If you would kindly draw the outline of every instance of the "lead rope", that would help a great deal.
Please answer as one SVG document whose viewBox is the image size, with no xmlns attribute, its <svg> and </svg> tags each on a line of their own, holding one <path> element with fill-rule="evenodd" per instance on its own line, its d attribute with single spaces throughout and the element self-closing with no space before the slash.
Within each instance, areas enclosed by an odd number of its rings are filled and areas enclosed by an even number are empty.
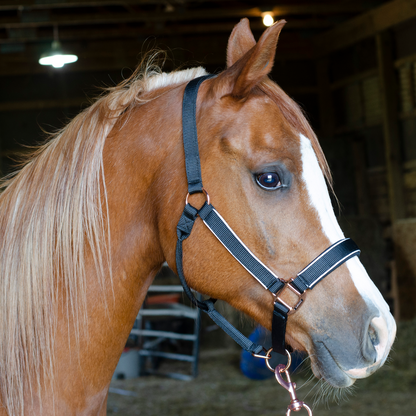
<svg viewBox="0 0 416 416">
<path fill-rule="evenodd" d="M 331 246 L 316 258 L 290 281 L 285 281 L 279 278 L 249 250 L 210 203 L 209 196 L 202 185 L 202 179 L 197 135 L 196 118 L 196 104 L 198 89 L 201 83 L 214 75 L 208 75 L 191 80 L 185 88 L 182 110 L 183 136 L 188 193 L 183 212 L 177 226 L 176 264 L 177 272 L 186 293 L 192 303 L 209 315 L 214 322 L 230 336 L 245 350 L 255 356 L 266 360 L 267 367 L 274 372 L 277 382 L 290 393 L 291 399 L 286 415 L 289 416 L 292 411 L 300 411 L 303 407 L 312 416 L 312 411 L 305 403 L 297 399 L 296 392 L 296 384 L 292 382 L 289 373 L 291 358 L 290 354 L 285 347 L 285 336 L 287 317 L 298 309 L 304 302 L 306 290 L 311 289 L 321 280 L 336 268 L 353 256 L 359 255 L 360 251 L 354 242 L 349 239 L 340 240 Z M 200 217 L 207 227 L 232 255 L 263 287 L 271 292 L 275 298 L 272 325 L 272 348 L 267 351 L 260 345 L 254 343 L 246 337 L 226 320 L 214 307 L 216 299 L 199 300 L 194 296 L 186 281 L 183 271 L 183 241 L 189 237 L 197 217 Z M 288 365 L 280 364 L 274 369 L 270 366 L 271 350 L 288 356 Z M 199 210 L 188 203 L 189 196 L 195 193 L 204 193 L 207 200 Z M 297 304 L 290 306 L 281 299 L 281 294 L 286 288 L 298 296 Z"/>
</svg>

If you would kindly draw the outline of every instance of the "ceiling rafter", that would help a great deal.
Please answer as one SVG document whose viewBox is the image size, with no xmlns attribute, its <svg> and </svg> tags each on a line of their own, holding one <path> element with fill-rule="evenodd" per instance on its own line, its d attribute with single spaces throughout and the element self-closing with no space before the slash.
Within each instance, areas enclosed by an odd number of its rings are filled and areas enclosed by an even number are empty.
<svg viewBox="0 0 416 416">
<path fill-rule="evenodd" d="M 38 58 L 49 46 L 54 37 L 54 28 L 59 28 L 59 39 L 64 46 L 78 54 L 80 60 L 67 70 L 83 71 L 112 68 L 134 65 L 136 55 L 148 40 L 165 48 L 175 50 L 175 59 L 185 62 L 195 58 L 213 65 L 221 65 L 228 35 L 241 18 L 248 17 L 256 38 L 265 29 L 261 21 L 261 13 L 271 9 L 277 19 L 284 18 L 288 21 L 279 46 L 279 56 L 281 60 L 311 59 L 314 53 L 313 38 L 317 35 L 334 28 L 340 24 L 389 0 L 368 0 L 364 2 L 356 0 L 335 1 L 331 0 L 285 0 L 285 5 L 272 0 L 79 0 L 8 0 L 0 3 L 0 74 L 46 72 L 46 68 L 38 66 Z M 194 55 L 184 51 L 197 51 Z"/>
<path fill-rule="evenodd" d="M 114 0 L 83 1 L 75 0 L 67 0 L 60 2 L 42 2 L 35 0 L 16 1 L 10 0 L 7 5 L 0 5 L 0 11 L 5 10 L 24 10 L 75 8 L 85 8 L 117 6 L 123 7 L 126 6 L 163 5 L 170 4 L 171 6 L 202 5 L 209 2 L 202 0 L 197 1 L 158 0 L 124 0 L 120 1 Z M 349 13 L 359 13 L 368 10 L 371 5 L 358 1 L 357 2 L 341 3 L 342 2 L 325 3 L 303 4 L 292 4 L 289 2 L 278 6 L 274 6 L 275 2 L 258 2 L 258 9 L 266 9 L 271 10 L 278 15 L 305 14 L 315 13 L 320 14 Z M 220 8 L 225 4 L 240 3 L 233 0 L 222 0 L 220 1 L 210 1 L 211 5 L 216 4 Z M 241 6 L 235 8 L 241 8 Z"/>
<path fill-rule="evenodd" d="M 68 25 L 66 29 L 60 31 L 59 38 L 61 41 L 72 40 L 77 40 L 98 38 L 102 39 L 111 38 L 116 38 L 120 39 L 141 36 L 156 36 L 162 33 L 165 35 L 180 35 L 210 33 L 230 33 L 236 24 L 231 22 L 218 23 L 176 24 L 174 23 L 161 28 L 157 21 L 151 23 L 147 22 L 139 27 L 120 27 L 115 24 L 122 23 L 137 23 L 134 21 L 107 20 L 106 22 L 101 21 L 94 24 L 89 23 L 88 31 L 84 26 L 74 24 Z M 42 25 L 24 26 L 19 25 L 7 27 L 9 31 L 13 30 L 13 34 L 8 38 L 0 38 L 0 44 L 6 44 L 32 42 L 49 41 L 53 39 L 53 31 L 51 30 L 47 33 L 39 34 L 35 31 L 28 31 L 27 28 L 51 27 L 60 23 L 52 21 Z M 307 19 L 309 20 L 290 19 L 287 27 L 290 29 L 319 29 L 332 27 L 331 23 L 325 20 L 319 19 Z M 264 30 L 264 25 L 260 22 L 253 22 L 250 28 L 254 31 L 260 31 Z M 109 25 L 104 32 L 100 26 L 103 22 Z"/>
<path fill-rule="evenodd" d="M 386 3 L 375 9 L 369 11 L 342 24 L 330 31 L 316 37 L 315 42 L 317 53 L 319 55 L 325 55 L 342 48 L 347 47 L 364 39 L 374 35 L 395 25 L 397 25 L 416 16 L 416 0 L 395 0 Z"/>
</svg>

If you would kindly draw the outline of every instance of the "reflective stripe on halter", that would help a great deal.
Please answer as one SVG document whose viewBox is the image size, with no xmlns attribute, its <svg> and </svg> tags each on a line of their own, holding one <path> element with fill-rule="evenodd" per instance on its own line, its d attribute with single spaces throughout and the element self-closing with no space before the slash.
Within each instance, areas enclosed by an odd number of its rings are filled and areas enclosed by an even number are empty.
<svg viewBox="0 0 416 416">
<path fill-rule="evenodd" d="M 285 354 L 285 336 L 287 319 L 288 315 L 295 312 L 304 302 L 305 291 L 312 288 L 322 279 L 350 258 L 360 254 L 358 247 L 351 239 L 343 239 L 332 245 L 317 257 L 297 275 L 295 279 L 287 282 L 281 279 L 256 257 L 209 202 L 207 196 L 207 201 L 199 211 L 187 202 L 177 227 L 177 236 L 176 259 L 178 275 L 186 293 L 192 302 L 203 310 L 244 349 L 253 353 L 257 354 L 264 348 L 253 343 L 243 335 L 215 310 L 214 306 L 215 300 L 211 299 L 204 301 L 197 300 L 188 286 L 183 272 L 182 259 L 182 243 L 191 233 L 195 221 L 199 215 L 207 227 L 228 251 L 263 287 L 271 292 L 275 296 L 272 327 L 272 344 L 274 352 Z M 206 79 L 214 76 L 208 75 L 191 80 L 185 88 L 183 103 L 183 138 L 188 189 L 188 194 L 206 192 L 202 186 L 202 180 L 197 136 L 196 119 L 196 102 L 199 85 Z M 285 303 L 281 298 L 281 294 L 287 288 L 298 296 L 298 302 L 292 306 Z"/>
</svg>

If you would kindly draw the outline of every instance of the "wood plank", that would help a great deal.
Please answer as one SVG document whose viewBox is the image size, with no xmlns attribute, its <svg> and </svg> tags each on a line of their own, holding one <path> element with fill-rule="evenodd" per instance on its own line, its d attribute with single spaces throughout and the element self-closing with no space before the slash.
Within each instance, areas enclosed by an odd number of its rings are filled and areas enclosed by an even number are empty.
<svg viewBox="0 0 416 416">
<path fill-rule="evenodd" d="M 393 231 L 393 238 L 395 245 L 395 264 L 397 271 L 396 282 L 397 286 L 395 289 L 400 319 L 404 320 L 413 319 L 416 315 L 416 304 L 415 300 L 416 294 L 416 258 L 415 254 L 416 250 L 416 218 L 401 220 L 394 224 Z"/>
<path fill-rule="evenodd" d="M 22 23 L 10 24 L 8 23 L 3 25 L 9 29 L 12 27 L 15 32 L 13 37 L 4 38 L 0 38 L 0 44 L 20 44 L 50 41 L 51 43 L 53 39 L 53 26 L 58 25 L 61 29 L 59 33 L 59 41 L 91 39 L 112 39 L 135 38 L 142 36 L 170 36 L 219 33 L 231 33 L 237 22 L 226 22 L 189 24 L 172 23 L 162 26 L 156 21 L 146 23 L 137 27 L 124 26 L 123 23 L 141 23 L 133 18 L 125 18 L 121 19 L 117 18 L 107 18 L 104 20 L 84 23 L 72 21 L 67 21 L 63 23 L 56 21 Z M 328 21 L 320 19 L 292 19 L 288 24 L 287 28 L 292 29 L 319 29 L 332 27 L 332 23 Z M 253 32 L 263 32 L 265 28 L 261 21 L 251 22 L 251 28 Z M 41 27 L 51 28 L 48 36 L 46 30 L 40 33 L 34 29 Z M 105 30 L 99 25 L 103 24 L 108 24 Z M 28 34 L 27 26 L 33 30 Z M 86 24 L 91 25 L 88 29 L 84 28 Z M 62 29 L 62 25 L 68 26 Z"/>
<path fill-rule="evenodd" d="M 90 1 L 68 0 L 64 2 L 52 2 L 33 0 L 8 0 L 8 4 L 0 5 L 0 10 L 19 10 L 19 8 L 24 7 L 27 9 L 45 9 L 102 7 L 109 6 L 123 6 L 166 5 L 166 0 L 108 0 Z M 359 13 L 369 9 L 363 2 L 315 4 L 302 4 L 294 5 L 288 4 L 272 7 L 268 4 L 261 4 L 259 1 L 258 8 L 260 17 L 262 9 L 270 9 L 278 16 L 282 15 L 301 14 L 327 14 L 350 13 Z M 224 3 L 232 4 L 236 0 L 221 0 L 221 2 L 216 2 L 219 6 Z"/>
<path fill-rule="evenodd" d="M 202 65 L 213 71 L 217 71 L 224 66 L 224 53 L 231 28 L 226 35 L 203 34 L 195 36 L 184 37 L 173 34 L 169 36 L 162 35 L 148 41 L 132 37 L 121 42 L 120 39 L 98 39 L 85 42 L 71 42 L 65 46 L 79 57 L 78 61 L 59 69 L 41 66 L 38 62 L 40 51 L 38 47 L 32 43 L 25 45 L 23 53 L 2 54 L 0 60 L 0 76 L 31 74 L 40 74 L 60 72 L 73 72 L 119 70 L 123 68 L 135 68 L 140 61 L 141 53 L 154 49 L 172 50 L 168 54 L 171 60 L 167 62 L 165 68 L 166 72 L 181 64 L 186 63 L 193 66 Z M 303 60 L 312 59 L 313 46 L 309 40 L 298 41 L 295 36 L 293 40 L 289 33 L 277 50 L 277 60 Z M 299 91 L 295 85 L 295 93 Z M 47 50 L 47 44 L 43 47 Z"/>
<path fill-rule="evenodd" d="M 390 32 L 385 32 L 376 35 L 378 65 L 382 98 L 383 127 L 388 184 L 389 192 L 389 199 L 391 222 L 395 223 L 398 219 L 405 218 L 404 192 L 403 188 L 402 163 L 399 128 L 398 125 L 398 111 L 396 78 L 392 52 L 392 40 Z"/>
<path fill-rule="evenodd" d="M 341 88 L 350 84 L 352 84 L 374 76 L 378 75 L 378 72 L 377 68 L 366 71 L 358 73 L 348 77 L 343 78 L 331 84 L 331 89 L 334 90 Z"/>
<path fill-rule="evenodd" d="M 238 23 L 238 20 L 244 17 L 261 18 L 261 10 L 256 8 L 254 9 L 226 9 L 219 11 L 204 10 L 181 13 L 153 13 L 148 12 L 132 13 L 118 13 L 114 14 L 104 13 L 73 14 L 57 15 L 52 15 L 48 18 L 40 19 L 29 19 L 22 21 L 17 17 L 13 19 L 0 17 L 0 28 L 11 30 L 12 29 L 51 27 L 56 25 L 60 27 L 94 25 L 108 25 L 138 23 L 143 23 L 147 25 L 150 23 L 165 24 L 169 22 L 173 22 L 192 23 L 199 20 L 211 20 L 213 24 L 221 24 L 221 20 L 230 19 L 235 19 L 235 21 L 229 24 L 233 26 Z M 334 22 L 328 18 L 309 17 L 302 19 L 289 19 L 288 28 L 330 28 L 334 26 Z M 264 25 L 259 21 L 264 31 Z M 276 18 L 285 14 L 278 14 Z"/>
<path fill-rule="evenodd" d="M 327 58 L 321 58 L 316 61 L 316 68 L 319 96 L 318 94 L 319 102 L 319 113 L 320 117 L 321 133 L 323 137 L 328 138 L 333 137 L 334 129 L 334 122 L 335 118 L 333 108 L 333 103 L 332 96 L 329 73 L 329 62 Z"/>
<path fill-rule="evenodd" d="M 315 41 L 315 49 L 318 56 L 326 55 L 336 50 L 346 47 L 366 38 L 374 35 L 391 27 L 416 17 L 416 0 L 394 0 L 352 19 L 321 35 L 316 36 Z"/>
<path fill-rule="evenodd" d="M 66 99 L 52 100 L 40 100 L 26 101 L 6 102 L 0 103 L 0 112 L 16 111 L 39 110 L 55 108 L 84 107 L 84 108 L 89 105 L 88 101 L 85 97 L 83 98 Z"/>
<path fill-rule="evenodd" d="M 354 166 L 355 184 L 357 199 L 358 210 L 358 214 L 363 217 L 367 217 L 371 215 L 370 206 L 370 196 L 368 190 L 367 171 L 365 157 L 365 144 L 363 140 L 354 140 L 352 143 L 352 150 L 354 161 Z"/>
</svg>

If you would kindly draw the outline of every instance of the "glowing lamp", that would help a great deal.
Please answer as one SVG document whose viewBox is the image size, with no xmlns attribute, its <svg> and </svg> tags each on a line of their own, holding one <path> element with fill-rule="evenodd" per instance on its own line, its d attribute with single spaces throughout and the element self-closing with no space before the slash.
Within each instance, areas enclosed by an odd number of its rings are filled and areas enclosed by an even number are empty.
<svg viewBox="0 0 416 416">
<path fill-rule="evenodd" d="M 75 62 L 79 59 L 77 56 L 73 54 L 67 53 L 62 50 L 60 42 L 55 39 L 52 43 L 51 50 L 46 53 L 42 54 L 39 60 L 39 64 L 44 65 L 50 65 L 56 68 L 60 68 L 67 64 Z"/>
<path fill-rule="evenodd" d="M 263 14 L 262 12 L 263 24 L 267 27 L 273 25 L 274 21 L 273 12 L 264 12 Z"/>
</svg>

